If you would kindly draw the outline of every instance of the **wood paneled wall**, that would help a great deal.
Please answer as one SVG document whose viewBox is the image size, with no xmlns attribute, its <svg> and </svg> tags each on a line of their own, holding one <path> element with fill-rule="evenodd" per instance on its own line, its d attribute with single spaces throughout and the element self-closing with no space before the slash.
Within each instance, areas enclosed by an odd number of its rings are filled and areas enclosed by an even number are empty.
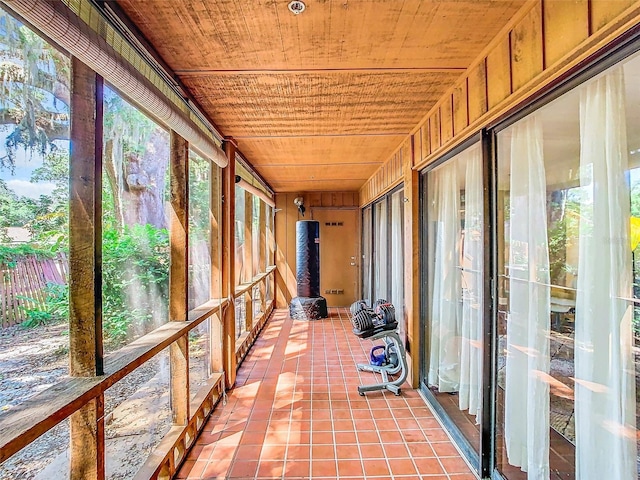
<svg viewBox="0 0 640 480">
<path fill-rule="evenodd" d="M 275 223 L 276 241 L 277 249 L 275 253 L 276 269 L 276 308 L 286 308 L 292 298 L 296 296 L 296 225 L 297 220 L 311 219 L 310 210 L 315 207 L 359 207 L 359 192 L 303 192 L 301 193 L 288 193 L 276 194 L 275 198 L 276 204 Z M 304 217 L 300 215 L 297 208 L 293 202 L 296 197 L 303 197 L 306 210 Z"/>
<path fill-rule="evenodd" d="M 632 0 L 533 0 L 527 3 L 458 80 L 426 115 L 413 132 L 413 168 L 420 169 L 487 125 L 514 108 L 640 22 L 640 2 Z M 400 181 L 397 177 L 397 155 L 407 155 L 410 142 L 406 141 L 365 184 L 360 191 L 361 206 L 369 203 L 382 195 Z"/>
<path fill-rule="evenodd" d="M 373 200 L 378 198 L 392 189 L 403 181 L 403 165 L 412 154 L 411 143 L 411 139 L 409 136 L 401 146 L 372 176 L 363 186 L 360 190 L 359 197 L 361 206 L 365 206 Z"/>
<path fill-rule="evenodd" d="M 558 2 L 554 0 L 536 0 L 527 4 L 512 20 L 502 33 L 496 37 L 479 57 L 426 116 L 413 133 L 414 145 L 414 168 L 422 168 L 454 146 L 519 105 L 619 36 L 640 21 L 640 2 L 629 0 L 575 0 Z"/>
</svg>

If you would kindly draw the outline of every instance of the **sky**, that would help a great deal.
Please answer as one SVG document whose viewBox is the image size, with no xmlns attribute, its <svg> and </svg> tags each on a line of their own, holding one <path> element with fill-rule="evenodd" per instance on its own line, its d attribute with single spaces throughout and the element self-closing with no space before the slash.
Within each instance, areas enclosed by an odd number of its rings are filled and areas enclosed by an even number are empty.
<svg viewBox="0 0 640 480">
<path fill-rule="evenodd" d="M 55 187 L 55 184 L 51 182 L 41 182 L 35 183 L 30 181 L 31 173 L 37 168 L 42 166 L 43 158 L 36 152 L 30 152 L 18 147 L 15 153 L 15 169 L 14 173 L 7 169 L 0 169 L 0 179 L 4 180 L 9 188 L 19 195 L 37 199 L 41 195 L 46 195 L 51 193 Z M 10 131 L 10 126 L 0 126 L 0 156 L 6 155 L 5 141 L 7 136 Z"/>
<path fill-rule="evenodd" d="M 15 153 L 15 170 L 12 174 L 11 170 L 0 168 L 0 179 L 4 180 L 9 188 L 19 195 L 36 199 L 43 195 L 49 195 L 56 186 L 51 182 L 44 182 L 34 183 L 29 180 L 34 169 L 42 166 L 43 157 L 36 152 L 26 151 L 19 147 Z M 52 93 L 41 91 L 44 96 L 43 106 L 49 111 L 54 112 L 68 111 L 68 107 L 59 102 L 55 102 Z M 5 144 L 7 135 L 12 131 L 12 125 L 0 125 L 0 157 L 6 156 L 6 149 Z M 0 33 L 0 52 L 6 53 L 8 49 L 4 25 L 2 23 Z M 9 56 L 11 58 L 2 60 L 20 65 L 20 59 L 16 56 Z M 52 61 L 41 63 L 45 69 L 50 71 L 54 68 Z M 68 142 L 60 142 L 66 144 L 68 149 Z"/>
</svg>

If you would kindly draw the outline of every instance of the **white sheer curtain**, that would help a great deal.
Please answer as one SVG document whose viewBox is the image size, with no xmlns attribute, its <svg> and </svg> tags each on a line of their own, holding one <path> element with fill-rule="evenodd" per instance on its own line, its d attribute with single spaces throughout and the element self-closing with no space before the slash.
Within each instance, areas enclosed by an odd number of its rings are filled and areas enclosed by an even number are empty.
<svg viewBox="0 0 640 480">
<path fill-rule="evenodd" d="M 464 151 L 457 160 L 465 167 L 465 202 L 464 233 L 462 247 L 462 276 L 461 359 L 459 403 L 460 410 L 467 410 L 480 421 L 482 390 L 482 372 L 483 332 L 482 328 L 483 308 L 483 192 L 482 165 L 482 152 L 479 144 Z"/>
<path fill-rule="evenodd" d="M 389 270 L 388 245 L 388 215 L 387 200 L 386 197 L 382 200 L 374 205 L 374 267 L 375 271 L 373 288 L 374 296 L 372 303 L 379 299 L 383 299 L 388 300 L 388 274 Z"/>
<path fill-rule="evenodd" d="M 430 356 L 428 378 L 429 385 L 438 387 L 440 392 L 454 392 L 459 390 L 460 368 L 459 360 L 460 348 L 459 340 L 460 330 L 460 272 L 458 268 L 459 257 L 460 221 L 459 187 L 456 162 L 450 162 L 431 173 L 435 178 L 435 210 L 436 216 L 434 266 L 430 344 Z"/>
<path fill-rule="evenodd" d="M 509 463 L 527 472 L 529 479 L 547 480 L 549 476 L 549 386 L 546 380 L 549 370 L 550 287 L 546 211 L 546 185 L 543 152 L 543 134 L 540 122 L 533 116 L 518 123 L 512 127 L 510 180 L 509 239 L 509 314 L 507 326 L 505 404 L 505 441 Z"/>
<path fill-rule="evenodd" d="M 371 305 L 374 301 L 371 297 L 373 296 L 372 289 L 373 262 L 372 241 L 372 207 L 370 206 L 363 210 L 363 223 L 362 230 L 363 234 L 362 259 L 363 281 L 362 292 L 362 297 Z"/>
<path fill-rule="evenodd" d="M 405 339 L 406 329 L 404 318 L 404 268 L 403 254 L 404 250 L 403 245 L 403 190 L 399 190 L 391 195 L 391 296 L 390 300 L 394 306 L 399 327 L 399 334 L 402 339 Z"/>
<path fill-rule="evenodd" d="M 629 241 L 630 193 L 625 176 L 628 166 L 623 71 L 619 68 L 582 88 L 580 102 L 580 178 L 582 189 L 575 333 L 575 352 L 576 478 L 583 480 L 597 480 L 608 478 L 619 480 L 636 479 L 635 377 L 632 347 L 632 308 L 625 299 L 632 297 L 631 278 L 632 259 Z"/>
</svg>

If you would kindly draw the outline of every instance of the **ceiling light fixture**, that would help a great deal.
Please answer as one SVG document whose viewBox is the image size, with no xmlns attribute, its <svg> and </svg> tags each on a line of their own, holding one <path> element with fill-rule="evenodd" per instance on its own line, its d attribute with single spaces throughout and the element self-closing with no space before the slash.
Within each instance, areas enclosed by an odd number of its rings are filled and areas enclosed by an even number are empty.
<svg viewBox="0 0 640 480">
<path fill-rule="evenodd" d="M 289 10 L 295 15 L 299 15 L 301 13 L 306 9 L 306 5 L 301 1 L 297 0 L 292 0 L 288 5 Z"/>
</svg>

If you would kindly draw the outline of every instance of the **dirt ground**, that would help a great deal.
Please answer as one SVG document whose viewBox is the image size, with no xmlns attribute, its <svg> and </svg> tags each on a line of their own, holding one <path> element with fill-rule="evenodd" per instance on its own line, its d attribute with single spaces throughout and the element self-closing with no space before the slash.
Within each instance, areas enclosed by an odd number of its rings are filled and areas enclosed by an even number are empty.
<svg viewBox="0 0 640 480">
<path fill-rule="evenodd" d="M 4 414 L 14 408 L 17 404 L 55 384 L 62 378 L 68 375 L 68 329 L 66 324 L 59 324 L 32 328 L 24 328 L 16 326 L 0 330 L 0 415 Z"/>
<path fill-rule="evenodd" d="M 107 463 L 107 479 L 115 480 L 132 478 L 149 454 L 171 426 L 171 413 L 169 405 L 169 375 L 168 352 L 164 351 L 144 364 L 105 392 L 105 428 Z M 28 398 L 53 385 L 68 375 L 68 331 L 66 323 L 28 329 L 17 326 L 0 330 L 0 418 Z M 68 479 L 68 457 L 69 433 L 68 420 L 66 420 L 0 465 L 0 480 L 27 479 Z M 197 334 L 191 340 L 190 348 L 193 359 L 193 388 L 203 374 L 194 370 L 203 365 L 204 350 Z"/>
<path fill-rule="evenodd" d="M 10 412 L 15 406 L 52 385 L 68 375 L 68 330 L 66 324 L 60 324 L 27 329 L 17 326 L 0 330 L 0 416 Z M 28 447 L 0 465 L 0 479 L 5 480 L 21 478 L 30 479 L 56 456 L 68 447 L 68 424 L 66 420 Z"/>
</svg>

